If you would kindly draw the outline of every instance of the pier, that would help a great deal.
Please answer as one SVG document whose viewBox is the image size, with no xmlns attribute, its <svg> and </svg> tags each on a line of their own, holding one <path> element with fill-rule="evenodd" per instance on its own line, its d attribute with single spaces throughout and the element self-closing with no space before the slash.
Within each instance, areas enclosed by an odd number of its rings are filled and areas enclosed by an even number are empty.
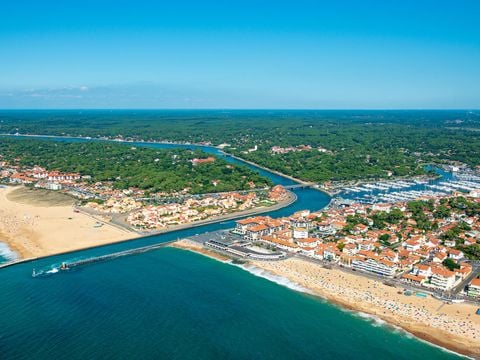
<svg viewBox="0 0 480 360">
<path fill-rule="evenodd" d="M 91 257 L 71 262 L 63 262 L 59 270 L 67 270 L 76 267 L 97 263 L 112 260 L 121 257 L 133 255 L 147 252 L 161 248 L 169 245 L 178 240 L 173 240 L 146 246 L 117 252 L 104 255 Z M 42 272 L 38 273 L 34 273 L 33 277 L 35 277 L 43 274 Z"/>
</svg>

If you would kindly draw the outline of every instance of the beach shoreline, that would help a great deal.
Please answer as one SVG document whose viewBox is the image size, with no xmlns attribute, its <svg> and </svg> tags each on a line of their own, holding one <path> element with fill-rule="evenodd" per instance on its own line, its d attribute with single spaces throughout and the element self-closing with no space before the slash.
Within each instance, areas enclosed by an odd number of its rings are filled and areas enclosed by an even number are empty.
<svg viewBox="0 0 480 360">
<path fill-rule="evenodd" d="M 136 240 L 210 224 L 222 222 L 264 213 L 283 208 L 292 204 L 298 199 L 294 192 L 288 191 L 288 197 L 276 204 L 268 207 L 261 207 L 224 215 L 201 221 L 179 225 L 156 231 L 141 232 L 131 227 L 126 227 L 111 223 L 101 217 L 109 214 L 91 214 L 73 206 L 35 206 L 16 202 L 7 198 L 14 190 L 22 188 L 22 186 L 6 186 L 0 189 L 0 244 L 4 244 L 8 252 L 17 255 L 15 259 L 10 259 L 6 262 L 0 264 L 0 268 L 31 260 L 109 245 Z M 48 244 L 47 236 L 51 236 L 51 230 L 58 220 L 64 220 L 71 217 L 73 221 L 63 228 L 63 232 L 54 237 L 55 246 L 44 248 L 38 242 L 38 237 L 43 237 L 43 245 Z M 25 223 L 22 219 L 27 213 L 32 213 L 35 218 L 43 218 L 45 223 L 41 230 L 34 225 Z M 100 239 L 94 237 L 87 241 L 81 241 L 82 235 L 88 237 L 92 235 L 84 229 L 89 226 L 93 228 L 95 224 L 99 222 L 103 224 L 102 228 L 97 228 L 96 232 L 101 234 Z M 72 235 L 77 241 L 62 244 L 60 236 L 68 240 Z M 79 226 L 85 230 L 79 232 Z M 80 217 L 84 220 L 76 221 Z"/>
<path fill-rule="evenodd" d="M 109 225 L 107 221 L 80 213 L 74 211 L 73 204 L 53 204 L 19 201 L 11 198 L 19 191 L 28 191 L 23 186 L 0 188 L 0 241 L 19 256 L 17 260 L 43 257 L 90 247 L 98 246 L 139 237 L 135 233 Z M 96 226 L 101 222 L 103 226 Z"/>
<path fill-rule="evenodd" d="M 260 269 L 274 277 L 283 278 L 296 285 L 292 289 L 302 291 L 325 300 L 341 308 L 361 316 L 362 313 L 385 322 L 389 326 L 403 330 L 421 340 L 459 354 L 480 359 L 480 316 L 475 315 L 476 306 L 467 303 L 446 305 L 441 301 L 431 297 L 425 298 L 398 294 L 399 288 L 388 286 L 379 281 L 344 272 L 339 269 L 326 269 L 319 265 L 297 258 L 291 258 L 280 261 L 249 261 L 247 265 L 239 266 L 246 271 L 253 273 L 252 268 Z M 202 255 L 226 262 L 225 257 L 218 259 L 218 253 L 205 248 L 201 244 L 185 239 L 170 245 L 173 247 L 196 252 Z M 264 277 L 272 281 L 269 276 Z"/>
</svg>

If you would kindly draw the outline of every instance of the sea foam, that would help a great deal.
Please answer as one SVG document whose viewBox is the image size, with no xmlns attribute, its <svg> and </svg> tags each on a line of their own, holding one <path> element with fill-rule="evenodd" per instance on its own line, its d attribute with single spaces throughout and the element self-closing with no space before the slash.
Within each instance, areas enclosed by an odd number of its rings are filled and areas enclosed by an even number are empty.
<svg viewBox="0 0 480 360">
<path fill-rule="evenodd" d="M 474 359 L 470 357 L 453 351 L 441 346 L 422 339 L 412 334 L 404 329 L 393 324 L 391 324 L 374 315 L 362 312 L 347 309 L 339 307 L 341 309 L 370 322 L 373 327 L 385 327 L 390 329 L 395 332 L 400 333 L 409 338 L 412 338 L 440 349 L 445 352 L 469 359 Z M 239 267 L 255 276 L 263 278 L 292 290 L 309 294 L 315 295 L 312 291 L 284 277 L 276 275 L 272 273 L 250 264 L 236 264 L 230 261 L 228 264 Z"/>
<path fill-rule="evenodd" d="M 425 340 L 420 337 L 418 337 L 406 330 L 396 325 L 387 322 L 374 315 L 362 312 L 347 310 L 349 312 L 368 321 L 375 327 L 385 327 L 390 329 L 394 332 L 402 335 L 410 339 L 416 339 L 416 340 L 434 347 L 438 348 L 447 353 L 453 354 L 468 359 L 474 360 L 474 358 L 456 352 L 452 350 L 446 348 L 442 346 Z"/>
<path fill-rule="evenodd" d="M 2 257 L 6 259 L 8 261 L 14 261 L 18 259 L 18 254 L 9 248 L 7 244 L 0 242 L 0 257 Z"/>
<path fill-rule="evenodd" d="M 259 277 L 263 278 L 280 285 L 288 288 L 295 291 L 311 294 L 314 294 L 310 290 L 282 276 L 279 276 L 272 273 L 263 269 L 257 267 L 253 265 L 246 264 L 246 265 L 230 263 L 232 265 L 239 267 L 253 275 Z"/>
</svg>

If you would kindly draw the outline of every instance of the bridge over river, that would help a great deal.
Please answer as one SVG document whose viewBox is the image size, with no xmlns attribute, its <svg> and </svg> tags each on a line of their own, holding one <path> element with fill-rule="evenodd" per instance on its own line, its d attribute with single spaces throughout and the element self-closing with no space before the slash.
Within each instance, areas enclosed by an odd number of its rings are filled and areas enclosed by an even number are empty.
<svg viewBox="0 0 480 360">
<path fill-rule="evenodd" d="M 290 190 L 294 189 L 307 188 L 313 187 L 317 184 L 313 183 L 298 183 L 300 184 L 296 184 L 288 185 L 284 186 L 284 188 Z"/>
<path fill-rule="evenodd" d="M 223 229 L 229 229 L 235 226 L 234 220 L 230 219 L 217 223 L 202 224 L 192 228 L 180 229 L 173 232 L 138 238 L 125 242 L 83 250 L 76 251 L 74 256 L 83 256 L 82 260 L 66 263 L 70 267 L 74 267 L 148 251 L 162 247 L 174 240 Z M 314 187 L 315 184 L 301 181 L 242 159 L 226 154 L 216 147 L 201 146 L 202 150 L 216 156 L 222 156 L 228 163 L 244 165 L 268 178 L 276 185 L 281 185 L 295 193 L 296 201 L 284 208 L 279 209 L 271 207 L 271 211 L 264 214 L 274 217 L 286 216 L 300 210 L 309 209 L 313 211 L 319 210 L 328 205 L 331 199 L 327 194 Z M 142 142 L 125 142 L 126 146 L 148 147 L 157 149 L 168 148 L 199 148 L 192 145 L 169 144 Z M 40 268 L 51 265 L 53 260 L 57 265 L 65 260 L 59 254 L 51 257 L 32 259 L 24 262 L 35 261 L 35 267 Z M 81 142 L 95 141 L 87 138 L 71 138 L 36 136 L 36 138 L 52 141 Z M 16 262 L 8 262 L 6 266 L 14 264 Z M 95 140 L 96 141 L 108 141 L 106 140 Z"/>
</svg>

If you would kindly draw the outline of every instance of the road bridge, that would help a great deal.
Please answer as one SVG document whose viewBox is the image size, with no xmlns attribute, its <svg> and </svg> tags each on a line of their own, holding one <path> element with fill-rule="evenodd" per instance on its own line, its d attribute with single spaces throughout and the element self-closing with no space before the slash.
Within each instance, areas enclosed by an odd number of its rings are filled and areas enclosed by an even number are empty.
<svg viewBox="0 0 480 360">
<path fill-rule="evenodd" d="M 307 188 L 312 187 L 316 184 L 314 183 L 298 183 L 300 184 L 288 185 L 284 186 L 285 189 L 289 190 L 301 188 Z"/>
</svg>

